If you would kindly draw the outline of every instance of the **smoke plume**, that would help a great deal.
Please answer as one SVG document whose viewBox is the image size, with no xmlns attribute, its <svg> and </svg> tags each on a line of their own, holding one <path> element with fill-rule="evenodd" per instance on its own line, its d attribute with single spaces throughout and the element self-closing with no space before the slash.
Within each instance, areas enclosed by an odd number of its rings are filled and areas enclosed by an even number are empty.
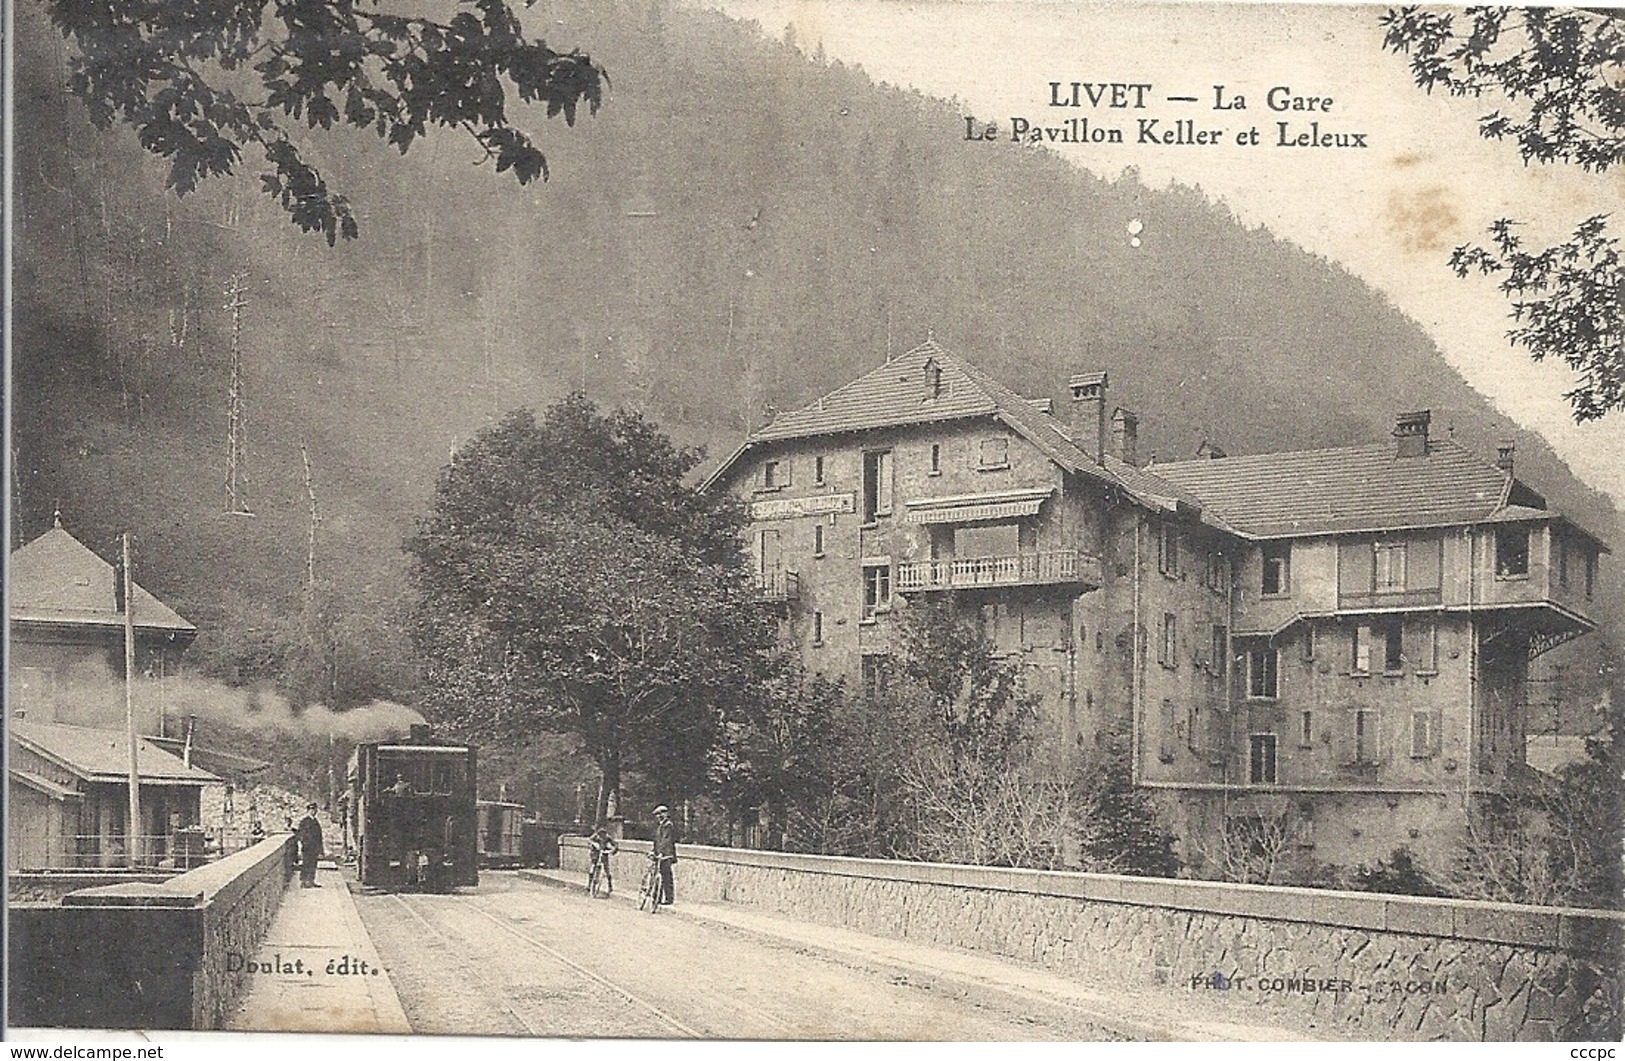
<svg viewBox="0 0 1625 1061">
<path fill-rule="evenodd" d="M 235 687 L 194 675 L 185 674 L 154 678 L 139 678 L 132 687 L 138 729 L 142 734 L 180 736 L 189 717 L 196 717 L 201 738 L 207 741 L 208 730 L 221 728 L 301 738 L 327 738 L 350 743 L 393 739 L 407 735 L 411 726 L 425 721 L 416 710 L 398 703 L 382 700 L 360 707 L 337 712 L 319 704 L 295 711 L 285 698 L 269 688 Z M 124 682 L 101 664 L 81 664 L 50 690 L 29 690 L 28 696 L 15 696 L 13 709 L 22 708 L 26 720 L 108 728 L 124 728 L 126 717 Z"/>
</svg>

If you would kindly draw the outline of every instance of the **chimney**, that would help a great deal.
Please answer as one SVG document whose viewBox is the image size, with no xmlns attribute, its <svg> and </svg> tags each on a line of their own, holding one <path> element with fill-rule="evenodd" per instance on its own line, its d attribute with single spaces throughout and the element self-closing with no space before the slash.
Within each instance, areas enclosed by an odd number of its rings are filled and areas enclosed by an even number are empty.
<svg viewBox="0 0 1625 1061">
<path fill-rule="evenodd" d="M 1120 407 L 1114 411 L 1112 423 L 1113 449 L 1117 456 L 1129 465 L 1138 466 L 1137 453 L 1137 437 L 1138 419 L 1136 414 Z"/>
<path fill-rule="evenodd" d="M 1225 459 L 1227 455 L 1226 451 L 1219 445 L 1209 440 L 1204 440 L 1195 452 L 1198 459 Z"/>
<path fill-rule="evenodd" d="M 1498 444 L 1497 451 L 1496 467 L 1510 476 L 1514 473 L 1515 442 L 1509 440 L 1504 440 Z"/>
<path fill-rule="evenodd" d="M 1107 372 L 1075 374 L 1068 380 L 1072 403 L 1071 418 L 1071 432 L 1074 442 L 1094 456 L 1097 464 L 1103 463 L 1106 430 L 1105 395 L 1108 384 Z"/>
<path fill-rule="evenodd" d="M 1426 457 L 1428 450 L 1429 428 L 1431 414 L 1428 409 L 1414 412 L 1402 413 L 1398 415 L 1393 433 L 1396 443 L 1396 458 Z"/>
</svg>

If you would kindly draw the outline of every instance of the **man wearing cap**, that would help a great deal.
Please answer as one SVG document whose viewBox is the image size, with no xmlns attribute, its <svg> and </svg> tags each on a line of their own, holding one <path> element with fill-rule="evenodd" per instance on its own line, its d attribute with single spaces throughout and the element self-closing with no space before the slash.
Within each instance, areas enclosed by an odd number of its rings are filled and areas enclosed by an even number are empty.
<svg viewBox="0 0 1625 1061">
<path fill-rule="evenodd" d="M 671 905 L 674 896 L 673 866 L 677 860 L 675 849 L 675 833 L 668 806 L 660 805 L 655 808 L 656 827 L 653 848 L 657 859 L 662 886 L 661 905 Z"/>
<path fill-rule="evenodd" d="M 318 805 L 314 802 L 307 804 L 306 814 L 297 827 L 296 835 L 300 854 L 300 865 L 301 887 L 308 888 L 318 887 L 315 881 L 317 862 L 323 851 L 323 842 L 322 831 L 317 817 Z"/>
</svg>

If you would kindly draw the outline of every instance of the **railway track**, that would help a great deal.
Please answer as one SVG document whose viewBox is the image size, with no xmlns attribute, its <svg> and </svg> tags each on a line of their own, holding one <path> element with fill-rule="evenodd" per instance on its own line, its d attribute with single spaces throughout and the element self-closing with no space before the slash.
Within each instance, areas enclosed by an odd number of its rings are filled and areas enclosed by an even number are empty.
<svg viewBox="0 0 1625 1061">
<path fill-rule="evenodd" d="M 543 951 L 612 989 L 678 1027 L 683 1027 L 661 1011 L 617 985 L 581 967 L 548 945 L 518 930 L 508 919 L 499 917 L 469 899 L 471 906 L 511 935 Z M 801 1033 L 798 1026 L 760 1007 L 729 994 L 714 992 L 706 996 L 705 1003 L 710 1010 L 726 1009 L 740 1016 L 772 1028 L 788 1037 L 798 1037 Z M 716 1038 L 714 1034 L 688 1030 L 684 1033 L 696 1038 Z"/>
<path fill-rule="evenodd" d="M 506 919 L 495 915 L 468 896 L 447 896 L 439 904 L 474 914 L 504 933 L 585 979 L 616 994 L 653 1017 L 676 1037 L 701 1039 L 707 1036 L 677 1019 L 660 1007 L 632 990 L 587 968 L 551 946 L 518 929 Z M 530 1004 L 516 997 L 514 992 L 485 973 L 467 956 L 474 941 L 465 938 L 459 940 L 433 923 L 404 895 L 392 894 L 388 897 L 429 935 L 443 944 L 448 954 L 471 983 L 478 983 L 525 1034 L 533 1036 L 559 1035 L 558 1029 L 540 1026 L 525 1016 L 524 1011 Z"/>
</svg>

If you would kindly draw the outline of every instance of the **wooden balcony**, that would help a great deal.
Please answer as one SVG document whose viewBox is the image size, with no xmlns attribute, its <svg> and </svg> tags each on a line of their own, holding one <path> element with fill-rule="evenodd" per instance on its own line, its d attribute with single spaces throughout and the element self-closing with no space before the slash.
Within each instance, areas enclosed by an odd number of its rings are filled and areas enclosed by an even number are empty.
<svg viewBox="0 0 1625 1061">
<path fill-rule="evenodd" d="M 1062 549 L 1007 555 L 903 562 L 898 565 L 898 587 L 900 592 L 971 589 L 1014 586 L 1062 585 L 1088 590 L 1102 586 L 1102 565 L 1099 558 L 1073 549 Z"/>
<path fill-rule="evenodd" d="M 792 603 L 799 598 L 800 592 L 799 573 L 794 571 L 775 570 L 758 574 L 757 589 L 759 599 L 767 603 L 786 604 Z"/>
</svg>

